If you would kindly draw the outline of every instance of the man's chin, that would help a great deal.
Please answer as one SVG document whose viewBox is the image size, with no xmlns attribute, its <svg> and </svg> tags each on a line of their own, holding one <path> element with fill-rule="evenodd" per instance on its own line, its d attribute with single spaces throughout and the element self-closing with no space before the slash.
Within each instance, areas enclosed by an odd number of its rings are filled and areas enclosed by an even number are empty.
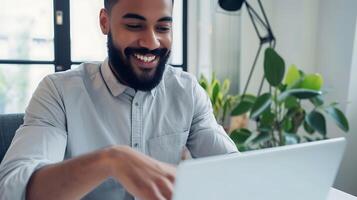
<svg viewBox="0 0 357 200">
<path fill-rule="evenodd" d="M 133 62 L 131 62 L 131 66 L 133 67 L 135 74 L 139 77 L 153 77 L 155 74 L 157 70 L 158 66 L 158 64 L 157 64 L 154 66 L 149 66 L 151 67 L 141 65 L 137 63 Z"/>
<path fill-rule="evenodd" d="M 146 82 L 150 82 L 154 77 L 156 73 L 156 68 L 151 69 L 139 68 L 136 70 L 134 70 L 135 76 L 136 76 L 138 80 Z"/>
</svg>

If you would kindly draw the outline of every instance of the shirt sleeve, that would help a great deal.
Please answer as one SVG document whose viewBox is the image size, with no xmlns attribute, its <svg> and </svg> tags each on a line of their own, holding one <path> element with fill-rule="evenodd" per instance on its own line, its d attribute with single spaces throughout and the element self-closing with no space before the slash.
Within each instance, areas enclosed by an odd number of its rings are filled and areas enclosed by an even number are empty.
<svg viewBox="0 0 357 200">
<path fill-rule="evenodd" d="M 25 199 L 26 191 L 26 187 L 29 180 L 34 171 L 46 165 L 62 161 L 64 158 L 67 140 L 65 113 L 63 99 L 50 76 L 42 80 L 35 92 L 25 112 L 24 123 L 17 131 L 13 140 L 0 166 L 0 200 L 12 200 Z"/>
<path fill-rule="evenodd" d="M 189 136 L 187 146 L 193 158 L 225 154 L 238 152 L 237 147 L 224 130 L 223 127 L 218 124 L 214 116 L 211 102 L 207 94 L 197 81 L 195 80 L 193 90 L 193 96 L 194 100 L 193 104 L 194 113 Z"/>
</svg>

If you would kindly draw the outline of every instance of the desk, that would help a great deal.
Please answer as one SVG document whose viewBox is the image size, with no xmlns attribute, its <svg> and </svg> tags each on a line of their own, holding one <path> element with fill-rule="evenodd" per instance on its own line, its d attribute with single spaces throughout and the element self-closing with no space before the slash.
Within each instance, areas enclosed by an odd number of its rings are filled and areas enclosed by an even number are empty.
<svg viewBox="0 0 357 200">
<path fill-rule="evenodd" d="M 357 197 L 351 195 L 336 189 L 332 188 L 331 189 L 328 196 L 327 200 L 357 200 Z"/>
</svg>

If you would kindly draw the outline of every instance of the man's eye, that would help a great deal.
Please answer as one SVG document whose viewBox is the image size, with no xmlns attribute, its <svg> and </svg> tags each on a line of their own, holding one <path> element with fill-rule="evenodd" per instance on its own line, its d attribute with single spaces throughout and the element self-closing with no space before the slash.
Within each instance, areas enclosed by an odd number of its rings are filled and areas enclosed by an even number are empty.
<svg viewBox="0 0 357 200">
<path fill-rule="evenodd" d="M 143 26 L 136 24 L 126 24 L 126 27 L 130 29 L 139 29 Z"/>
<path fill-rule="evenodd" d="M 171 29 L 171 27 L 165 26 L 163 27 L 157 27 L 157 30 L 161 32 L 169 32 Z"/>
</svg>

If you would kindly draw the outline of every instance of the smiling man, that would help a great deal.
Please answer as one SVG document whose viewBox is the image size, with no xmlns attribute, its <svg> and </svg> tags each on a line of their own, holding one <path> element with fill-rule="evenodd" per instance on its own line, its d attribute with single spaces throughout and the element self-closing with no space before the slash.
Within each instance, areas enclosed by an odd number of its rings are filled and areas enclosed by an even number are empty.
<svg viewBox="0 0 357 200">
<path fill-rule="evenodd" d="M 175 177 L 175 166 L 180 162 L 182 150 L 187 146 L 193 158 L 237 152 L 235 145 L 215 120 L 209 98 L 192 75 L 167 65 L 172 43 L 172 0 L 105 0 L 105 8 L 100 11 L 100 23 L 103 34 L 107 35 L 108 58 L 102 63 L 85 63 L 76 69 L 47 76 L 39 85 L 26 110 L 24 124 L 19 128 L 7 153 L 0 166 L 0 200 L 30 199 L 121 199 L 162 200 L 171 199 Z"/>
</svg>

